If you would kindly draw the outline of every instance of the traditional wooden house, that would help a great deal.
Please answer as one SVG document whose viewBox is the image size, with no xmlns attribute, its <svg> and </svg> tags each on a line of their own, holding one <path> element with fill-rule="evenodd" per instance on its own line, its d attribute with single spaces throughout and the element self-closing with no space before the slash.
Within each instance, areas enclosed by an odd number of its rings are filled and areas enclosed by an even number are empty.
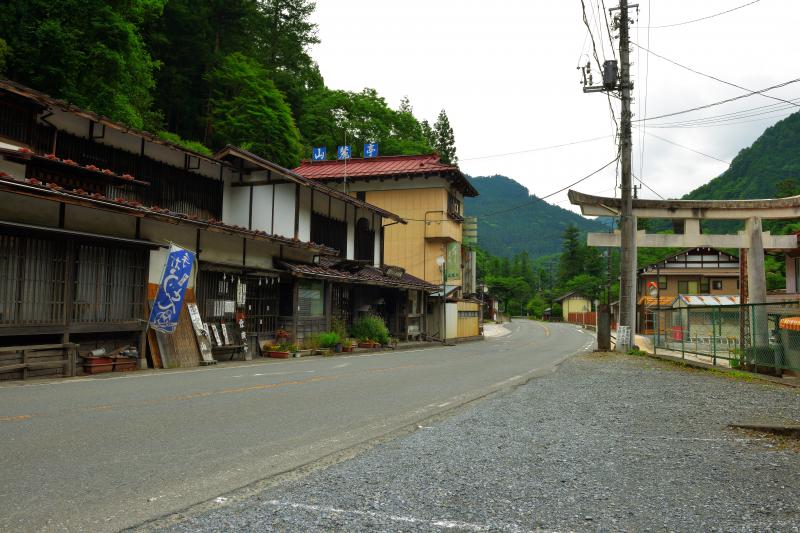
<svg viewBox="0 0 800 533">
<path fill-rule="evenodd" d="M 480 336 L 480 301 L 476 296 L 475 253 L 463 245 L 463 200 L 465 196 L 475 197 L 479 194 L 456 166 L 442 163 L 437 155 L 416 155 L 412 156 L 389 156 L 341 161 L 305 161 L 294 171 L 318 183 L 326 183 L 356 198 L 401 215 L 409 224 L 388 223 L 375 230 L 386 233 L 382 254 L 386 262 L 403 267 L 410 274 L 442 288 L 428 300 L 429 304 L 424 312 L 429 324 L 437 324 L 437 337 L 451 339 Z M 364 235 L 370 220 L 358 219 L 356 235 Z M 356 257 L 370 246 L 358 246 L 361 238 L 356 236 Z M 441 312 L 442 291 L 446 301 L 446 313 Z"/>
<path fill-rule="evenodd" d="M 235 147 L 228 147 L 212 157 L 194 152 L 9 81 L 0 82 L 0 346 L 78 343 L 82 349 L 135 345 L 142 353 L 148 302 L 159 283 L 169 242 L 196 252 L 198 263 L 190 283 L 190 301 L 196 301 L 204 324 L 242 326 L 246 337 L 232 336 L 214 349 L 220 353 L 257 352 L 258 339 L 271 336 L 279 327 L 289 330 L 296 339 L 330 329 L 332 315 L 350 319 L 361 309 L 382 313 L 389 323 L 398 325 L 409 312 L 406 300 L 423 302 L 434 288 L 426 282 L 380 262 L 384 220 L 405 224 L 400 216 L 303 177 Z M 372 248 L 370 259 L 358 261 L 359 246 Z M 0 359 L 0 379 L 20 376 L 21 369 L 3 373 Z"/>
<path fill-rule="evenodd" d="M 647 334 L 653 334 L 657 322 L 662 330 L 669 324 L 667 316 L 673 310 L 673 305 L 680 295 L 690 296 L 703 295 L 712 297 L 727 296 L 738 296 L 740 291 L 739 285 L 740 267 L 738 257 L 713 248 L 702 247 L 683 251 L 668 257 L 661 261 L 639 269 L 637 287 L 638 331 Z M 659 314 L 658 321 L 655 314 Z"/>
</svg>

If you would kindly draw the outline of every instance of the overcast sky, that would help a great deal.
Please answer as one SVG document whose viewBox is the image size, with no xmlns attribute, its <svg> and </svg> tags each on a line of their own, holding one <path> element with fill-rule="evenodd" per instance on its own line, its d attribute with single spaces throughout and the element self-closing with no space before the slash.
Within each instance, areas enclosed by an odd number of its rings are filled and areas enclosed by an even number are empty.
<svg viewBox="0 0 800 533">
<path fill-rule="evenodd" d="M 400 1 L 318 0 L 315 16 L 321 42 L 311 50 L 330 88 L 355 90 L 373 86 L 395 108 L 407 94 L 417 116 L 433 122 L 441 108 L 445 108 L 455 132 L 461 169 L 472 176 L 502 174 L 517 180 L 539 197 L 572 183 L 614 158 L 616 151 L 608 103 L 604 94 L 583 94 L 577 65 L 589 59 L 592 45 L 581 17 L 581 0 L 404 0 Z M 753 0 L 639 0 L 640 10 L 631 31 L 631 39 L 656 53 L 692 68 L 754 91 L 800 77 L 797 36 L 800 25 L 800 0 L 763 0 L 725 15 L 676 27 L 654 28 L 708 16 L 748 3 Z M 634 119 L 646 116 L 652 117 L 737 96 L 744 91 L 684 70 L 656 57 L 649 55 L 633 46 L 631 58 L 635 87 Z M 728 165 L 645 134 L 634 128 L 634 173 L 664 197 L 679 197 L 723 172 Z M 787 108 L 713 127 L 647 128 L 650 133 L 728 162 L 769 126 L 791 113 Z M 696 119 L 781 103 L 761 96 L 752 96 L 732 103 L 651 123 Z M 607 31 L 597 25 L 598 0 L 585 0 L 600 58 L 612 58 Z M 588 193 L 614 194 L 615 172 L 613 166 L 575 188 Z M 556 149 L 496 157 L 485 157 L 596 138 L 607 138 Z M 786 99 L 800 98 L 800 82 L 768 93 Z M 547 200 L 571 209 L 564 192 Z M 644 189 L 641 197 L 656 197 Z M 615 0 L 606 0 L 606 8 L 616 4 Z M 619 117 L 618 100 L 613 103 Z"/>
</svg>

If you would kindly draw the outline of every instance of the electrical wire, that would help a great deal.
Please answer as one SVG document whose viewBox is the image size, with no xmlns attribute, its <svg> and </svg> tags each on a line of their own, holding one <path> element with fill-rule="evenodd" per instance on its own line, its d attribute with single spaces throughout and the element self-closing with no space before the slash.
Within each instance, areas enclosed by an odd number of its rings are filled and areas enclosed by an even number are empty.
<svg viewBox="0 0 800 533">
<path fill-rule="evenodd" d="M 637 43 L 632 42 L 630 43 L 640 48 L 646 52 L 679 67 L 699 75 L 729 86 L 752 93 L 758 93 L 767 98 L 792 104 L 800 107 L 800 104 L 796 104 L 780 98 L 768 95 L 758 91 L 754 91 L 733 83 L 714 76 L 699 71 L 656 53 L 644 47 Z"/>
<path fill-rule="evenodd" d="M 493 158 L 499 157 L 503 157 L 522 154 L 543 151 L 596 141 L 603 139 L 609 139 L 610 135 L 605 135 L 603 136 L 566 143 L 523 150 L 518 151 L 494 154 L 465 158 L 459 158 L 460 161 L 468 161 Z"/>
<path fill-rule="evenodd" d="M 613 59 L 616 60 L 616 54 L 614 46 L 613 37 L 608 18 L 608 12 L 605 5 L 605 0 L 601 0 L 602 2 L 602 6 L 605 23 L 608 34 L 609 41 Z"/>
<path fill-rule="evenodd" d="M 599 70 L 602 76 L 603 69 L 597 51 L 597 47 L 593 33 L 587 17 L 586 8 L 584 0 L 581 1 L 583 21 L 589 33 L 592 43 L 593 54 Z M 610 95 L 606 93 L 610 113 L 615 129 L 615 137 L 618 135 L 619 127 L 614 109 L 612 104 Z"/>
<path fill-rule="evenodd" d="M 481 218 L 483 219 L 500 214 L 506 213 L 518 209 L 528 206 L 556 195 L 567 190 L 576 185 L 586 180 L 602 171 L 618 160 L 618 157 L 615 158 L 596 170 L 574 182 L 558 190 L 541 197 L 536 197 L 534 200 L 505 209 L 482 215 Z"/>
<path fill-rule="evenodd" d="M 728 165 L 732 163 L 713 156 L 694 149 L 675 142 L 665 138 L 661 137 L 650 132 L 645 132 L 646 134 L 651 136 L 662 141 L 695 153 Z"/>
<path fill-rule="evenodd" d="M 640 176 L 644 175 L 645 136 L 646 130 L 646 119 L 641 122 L 642 133 L 640 140 Z M 644 101 L 642 117 L 647 117 L 647 104 L 649 93 L 649 56 L 647 56 L 647 61 L 645 73 L 645 89 L 643 101 Z M 647 42 L 647 46 L 650 47 L 650 31 L 651 9 L 651 1 L 649 0 L 647 5 L 648 13 Z"/>
<path fill-rule="evenodd" d="M 656 126 L 666 126 L 713 122 L 721 120 L 744 118 L 789 109 L 790 107 L 780 103 L 766 105 L 743 109 L 733 112 L 707 116 L 694 119 L 690 119 L 667 122 L 659 122 Z M 796 98 L 792 100 L 800 103 L 800 98 Z M 760 110 L 766 110 L 768 111 L 755 112 Z"/>
<path fill-rule="evenodd" d="M 649 26 L 648 22 L 648 28 L 657 29 L 669 28 L 679 26 L 685 25 L 713 18 L 729 13 L 733 12 L 748 6 L 752 5 L 761 1 L 762 0 L 755 0 L 750 2 L 731 9 L 696 19 L 671 24 L 655 26 Z"/>
<path fill-rule="evenodd" d="M 774 89 L 781 88 L 794 83 L 800 82 L 800 78 L 796 78 L 791 80 L 756 91 L 750 91 L 746 94 L 707 104 L 683 110 L 660 115 L 652 117 L 647 117 L 640 119 L 635 119 L 631 122 L 637 122 L 650 121 L 675 116 L 709 108 L 738 100 L 752 96 L 761 94 Z"/>
<path fill-rule="evenodd" d="M 640 184 L 641 185 L 645 187 L 660 198 L 661 200 L 665 199 L 666 198 L 652 188 L 640 178 L 634 174 L 633 176 Z"/>
</svg>

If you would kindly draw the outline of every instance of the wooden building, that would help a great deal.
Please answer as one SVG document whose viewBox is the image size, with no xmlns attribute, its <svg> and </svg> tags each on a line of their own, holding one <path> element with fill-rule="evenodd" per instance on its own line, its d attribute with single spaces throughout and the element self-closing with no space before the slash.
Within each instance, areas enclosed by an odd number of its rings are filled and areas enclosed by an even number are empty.
<svg viewBox="0 0 800 533">
<path fill-rule="evenodd" d="M 656 313 L 661 313 L 659 322 L 662 326 L 668 323 L 666 316 L 673 309 L 673 304 L 680 295 L 691 296 L 700 295 L 716 297 L 723 296 L 738 296 L 740 291 L 740 267 L 738 257 L 710 247 L 699 247 L 680 252 L 639 270 L 638 274 L 637 289 L 638 331 L 650 335 L 655 331 Z"/>
<path fill-rule="evenodd" d="M 361 200 L 395 213 L 407 220 L 407 224 L 386 223 L 381 229 L 385 234 L 383 257 L 386 262 L 404 267 L 409 274 L 441 288 L 430 298 L 426 313 L 429 324 L 438 324 L 437 331 L 430 327 L 431 334 L 449 339 L 480 336 L 480 300 L 476 297 L 475 252 L 463 246 L 464 196 L 474 197 L 479 194 L 456 166 L 442 163 L 437 155 L 416 155 L 412 156 L 390 156 L 342 161 L 304 161 L 294 172 L 321 183 L 326 183 Z M 442 285 L 445 293 L 447 312 L 441 313 Z M 442 257 L 445 263 L 441 268 L 438 262 Z M 443 314 L 447 320 L 442 324 Z"/>
<path fill-rule="evenodd" d="M 353 306 L 378 287 L 389 291 L 358 307 L 383 313 L 386 320 L 400 328 L 408 306 L 385 302 L 415 300 L 423 303 L 434 288 L 425 281 L 382 264 L 384 221 L 405 224 L 398 215 L 299 175 L 232 146 L 210 158 L 9 81 L 0 82 L 0 346 L 78 343 L 81 353 L 96 347 L 137 346 L 142 354 L 148 303 L 160 280 L 169 242 L 196 252 L 198 263 L 189 285 L 189 301 L 195 301 L 205 324 L 241 324 L 247 336 L 216 347 L 221 354 L 257 353 L 258 339 L 273 335 L 277 328 L 288 329 L 296 339 L 330 329 L 332 316 L 337 314 L 351 320 L 359 311 Z M 335 278 L 297 272 L 296 265 L 322 265 L 342 275 Z M 22 371 L 3 372 L 0 359 L 0 379 L 19 377 Z M 359 277 L 356 272 L 369 268 L 369 276 Z"/>
</svg>

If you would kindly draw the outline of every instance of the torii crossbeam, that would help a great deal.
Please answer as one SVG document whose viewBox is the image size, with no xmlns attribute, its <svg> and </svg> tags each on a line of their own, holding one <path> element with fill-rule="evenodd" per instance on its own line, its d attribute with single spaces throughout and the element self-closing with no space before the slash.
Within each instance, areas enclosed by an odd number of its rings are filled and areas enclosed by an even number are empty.
<svg viewBox="0 0 800 533">
<path fill-rule="evenodd" d="M 747 250 L 748 303 L 766 303 L 766 280 L 764 260 L 764 249 L 789 250 L 799 248 L 797 235 L 775 236 L 762 230 L 762 219 L 800 219 L 800 195 L 786 198 L 755 200 L 665 200 L 633 199 L 633 215 L 635 219 L 669 219 L 682 221 L 683 233 L 674 235 L 648 234 L 644 231 L 637 232 L 635 246 L 689 248 L 700 246 L 722 248 L 735 248 Z M 580 206 L 582 214 L 590 216 L 620 216 L 622 199 L 594 196 L 570 190 L 568 196 L 572 204 Z M 700 229 L 700 220 L 744 220 L 746 230 L 735 235 L 701 234 Z M 765 306 L 760 306 L 752 324 L 753 340 L 756 346 L 768 346 L 769 334 Z M 608 233 L 589 233 L 588 245 L 598 247 L 620 247 L 620 232 Z M 634 306 L 630 316 L 635 316 L 635 299 L 627 304 Z"/>
</svg>

